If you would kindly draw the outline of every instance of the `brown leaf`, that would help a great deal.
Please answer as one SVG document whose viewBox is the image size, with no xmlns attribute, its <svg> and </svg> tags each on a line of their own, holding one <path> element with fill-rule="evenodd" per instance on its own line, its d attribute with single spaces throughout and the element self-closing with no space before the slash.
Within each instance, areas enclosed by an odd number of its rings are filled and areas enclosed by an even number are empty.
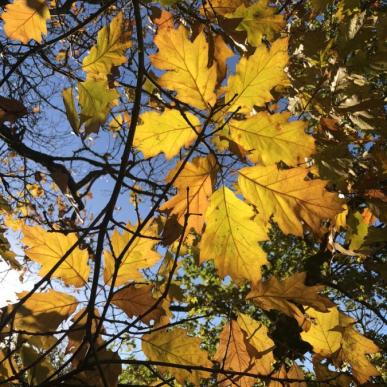
<svg viewBox="0 0 387 387">
<path fill-rule="evenodd" d="M 153 297 L 151 285 L 138 285 L 136 286 L 132 285 L 116 292 L 113 296 L 112 303 L 120 308 L 131 318 L 135 316 L 139 316 L 149 311 L 141 320 L 148 325 L 153 319 L 156 323 L 165 313 L 165 312 L 160 305 L 153 307 L 157 300 Z"/>
</svg>

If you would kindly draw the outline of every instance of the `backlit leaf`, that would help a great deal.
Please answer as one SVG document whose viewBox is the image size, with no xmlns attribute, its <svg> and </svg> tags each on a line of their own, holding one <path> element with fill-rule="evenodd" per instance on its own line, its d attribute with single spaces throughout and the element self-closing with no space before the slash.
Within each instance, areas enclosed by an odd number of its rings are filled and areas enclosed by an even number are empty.
<svg viewBox="0 0 387 387">
<path fill-rule="evenodd" d="M 87 74 L 87 79 L 104 79 L 111 71 L 113 66 L 118 66 L 128 61 L 124 54 L 127 49 L 131 46 L 131 42 L 128 39 L 127 33 L 125 33 L 123 25 L 123 13 L 121 12 L 114 17 L 109 25 L 104 27 L 98 32 L 97 43 L 91 49 L 88 55 L 83 59 L 82 68 Z"/>
<path fill-rule="evenodd" d="M 33 333 L 45 332 L 50 331 L 55 331 L 61 323 L 69 317 L 76 309 L 78 302 L 73 296 L 61 292 L 50 290 L 44 293 L 34 293 L 18 310 L 15 316 L 13 324 L 14 329 L 24 330 Z M 18 294 L 19 298 L 24 297 L 28 292 L 23 292 Z M 9 310 L 13 310 L 11 306 L 8 306 Z"/>
<path fill-rule="evenodd" d="M 302 339 L 312 345 L 314 353 L 318 354 L 324 357 L 330 357 L 341 347 L 342 333 L 337 329 L 340 323 L 339 318 L 339 312 L 335 306 L 326 313 L 320 312 L 312 308 L 307 308 L 307 314 L 311 317 L 312 321 L 310 329 L 306 332 L 301 332 Z"/>
<path fill-rule="evenodd" d="M 215 64 L 208 68 L 208 44 L 206 40 L 204 32 L 200 32 L 193 42 L 189 41 L 187 29 L 182 25 L 175 29 L 171 19 L 168 22 L 161 25 L 154 39 L 155 43 L 159 49 L 158 53 L 151 56 L 151 62 L 156 68 L 168 71 L 157 80 L 160 86 L 176 91 L 178 99 L 199 109 L 205 109 L 215 104 L 216 98 L 214 91 L 217 77 Z"/>
<path fill-rule="evenodd" d="M 63 90 L 62 94 L 63 98 L 63 100 L 66 112 L 66 115 L 72 129 L 77 133 L 79 130 L 80 123 L 79 120 L 78 113 L 76 109 L 73 94 L 73 88 L 71 87 Z"/>
<path fill-rule="evenodd" d="M 214 358 L 214 360 L 220 363 L 221 367 L 227 370 L 231 370 L 241 372 L 249 372 L 254 373 L 252 369 L 254 365 L 254 360 L 250 350 L 249 349 L 250 344 L 248 343 L 246 335 L 242 330 L 236 321 L 233 320 L 225 325 L 220 335 L 220 340 Z M 254 386 L 255 378 L 240 376 L 236 376 L 232 378 L 232 385 L 236 385 L 244 387 Z M 218 384 L 222 386 L 228 386 L 230 382 L 228 378 L 224 382 Z M 226 378 L 222 375 L 218 375 L 218 381 Z"/>
<path fill-rule="evenodd" d="M 254 363 L 254 371 L 259 374 L 266 375 L 270 374 L 273 369 L 273 365 L 275 361 L 273 354 L 273 350 L 275 346 L 274 342 L 268 335 L 268 329 L 261 323 L 253 319 L 248 315 L 240 313 L 238 316 L 237 322 L 241 329 L 246 333 L 248 342 L 257 352 L 253 354 L 256 359 Z"/>
<path fill-rule="evenodd" d="M 155 156 L 163 151 L 166 158 L 170 159 L 177 155 L 182 147 L 189 146 L 195 139 L 200 131 L 200 122 L 197 117 L 189 112 L 185 113 L 188 122 L 178 110 L 170 109 L 161 113 L 153 112 L 146 112 L 141 115 L 142 124 L 137 126 L 134 142 L 134 146 L 143 152 L 145 158 Z"/>
<path fill-rule="evenodd" d="M 305 286 L 306 273 L 297 273 L 281 281 L 273 277 L 266 281 L 253 284 L 252 289 L 248 295 L 247 298 L 252 300 L 260 307 L 266 310 L 276 309 L 297 320 L 301 327 L 306 323 L 306 318 L 297 305 L 298 304 L 312 307 L 322 312 L 328 312 L 328 308 L 335 305 L 328 299 L 318 294 L 324 289 L 324 286 L 317 285 L 315 286 Z"/>
<path fill-rule="evenodd" d="M 254 162 L 266 165 L 270 165 L 283 160 L 289 166 L 304 162 L 305 158 L 311 155 L 314 151 L 314 140 L 312 136 L 305 134 L 306 121 L 293 121 L 289 122 L 290 114 L 285 112 L 285 113 L 270 114 L 265 112 L 261 112 L 244 120 L 231 120 L 222 133 L 228 135 L 233 141 L 242 146 L 247 153 L 247 157 Z"/>
<path fill-rule="evenodd" d="M 321 221 L 324 219 L 334 219 L 336 215 L 342 211 L 342 205 L 336 194 L 329 192 L 325 189 L 326 181 L 317 179 L 311 180 L 305 180 L 308 173 L 307 169 L 301 167 L 284 170 L 280 170 L 274 165 L 265 167 L 258 166 L 254 167 L 247 167 L 239 170 L 239 176 L 238 183 L 242 193 L 248 201 L 256 206 L 263 220 L 268 222 L 272 214 L 274 220 L 285 234 L 303 235 L 303 222 L 311 228 L 314 233 L 319 234 L 321 227 Z"/>
<path fill-rule="evenodd" d="M 226 187 L 223 187 L 214 192 L 211 198 L 210 203 L 205 215 L 206 227 L 201 243 L 200 261 L 203 262 L 212 258 L 221 277 L 229 275 L 236 281 L 241 281 L 245 280 L 256 282 L 261 278 L 261 266 L 267 264 L 266 254 L 257 243 L 267 239 L 266 230 L 261 224 L 254 221 L 254 213 L 251 207 L 236 197 L 233 192 Z"/>
<path fill-rule="evenodd" d="M 25 252 L 28 257 L 42 266 L 39 273 L 42 276 L 46 275 L 52 268 L 67 252 L 72 247 L 77 243 L 78 239 L 76 234 L 72 233 L 65 235 L 60 232 L 48 232 L 39 226 L 28 226 L 24 225 L 22 229 L 24 236 L 22 241 L 26 246 Z M 66 285 L 72 285 L 76 287 L 84 286 L 87 282 L 90 269 L 88 265 L 88 254 L 87 250 L 82 250 L 77 246 L 53 274 L 52 276 L 63 280 Z"/>
<path fill-rule="evenodd" d="M 241 5 L 232 13 L 227 14 L 226 17 L 231 18 L 240 18 L 242 19 L 236 30 L 245 30 L 247 33 L 247 37 L 248 41 L 251 45 L 256 47 L 262 44 L 262 38 L 264 37 L 269 40 L 272 40 L 275 34 L 281 30 L 285 25 L 285 21 L 283 15 L 277 13 L 277 9 L 273 7 L 268 6 L 268 0 L 260 0 L 247 7 L 243 4 Z"/>
<path fill-rule="evenodd" d="M 208 356 L 207 352 L 200 348 L 201 340 L 198 338 L 188 336 L 186 330 L 180 328 L 176 328 L 168 331 L 162 330 L 155 331 L 142 337 L 142 349 L 149 360 L 154 361 L 168 362 L 176 364 L 188 365 L 199 365 L 210 368 L 212 367 L 212 363 L 208 360 Z M 175 377 L 178 382 L 182 383 L 185 381 L 189 381 L 195 385 L 200 385 L 200 378 L 207 378 L 211 375 L 207 372 L 194 370 L 190 371 L 183 369 L 176 368 L 158 367 L 162 370 L 168 372 Z"/>
<path fill-rule="evenodd" d="M 116 279 L 115 286 L 119 286 L 127 283 L 131 281 L 143 280 L 144 278 L 140 271 L 141 270 L 153 266 L 160 258 L 159 253 L 154 250 L 154 246 L 158 242 L 151 238 L 156 235 L 152 227 L 142 233 L 143 237 L 137 236 L 131 245 L 124 254 L 119 266 L 118 274 Z M 132 239 L 135 228 L 129 224 L 127 228 L 133 232 L 125 231 L 122 235 L 115 229 L 111 237 L 114 255 L 109 251 L 104 251 L 104 260 L 105 264 L 104 273 L 104 279 L 106 284 L 110 285 L 111 283 L 114 272 L 116 258 L 118 258 L 130 240 Z"/>
<path fill-rule="evenodd" d="M 198 157 L 187 163 L 173 184 L 178 190 L 177 194 L 160 207 L 160 211 L 170 210 L 170 215 L 176 215 L 180 225 L 184 225 L 184 218 L 187 213 L 188 206 L 191 214 L 188 219 L 187 230 L 194 228 L 196 232 L 201 233 L 204 223 L 204 214 L 209 204 L 209 199 L 212 194 L 216 168 L 216 159 L 211 155 L 207 157 Z M 167 177 L 168 182 L 175 176 L 181 165 L 180 161 L 170 172 Z"/>
<path fill-rule="evenodd" d="M 79 99 L 79 103 L 81 108 L 80 119 L 80 124 L 84 126 L 86 134 L 98 132 L 99 128 L 104 124 L 114 102 L 119 96 L 118 92 L 114 89 L 110 89 L 108 86 L 107 81 L 101 80 L 97 81 L 91 80 L 86 80 L 88 81 L 78 83 Z"/>
<path fill-rule="evenodd" d="M 288 81 L 284 69 L 288 61 L 288 39 L 278 39 L 272 44 L 270 50 L 261 44 L 249 58 L 244 57 L 240 59 L 236 67 L 236 74 L 229 77 L 226 89 L 225 102 L 230 104 L 229 111 L 236 111 L 238 107 L 242 107 L 238 112 L 248 112 L 252 109 L 254 105 L 260 106 L 273 99 L 272 95 L 269 91 L 274 87 L 280 85 L 286 85 Z"/>
<path fill-rule="evenodd" d="M 160 305 L 155 307 L 156 299 L 152 294 L 152 285 L 140 285 L 134 286 L 125 287 L 113 294 L 112 303 L 120 308 L 131 318 L 135 316 L 139 316 L 149 311 L 141 320 L 148 325 L 153 320 L 157 322 L 165 313 Z"/>
<path fill-rule="evenodd" d="M 1 16 L 4 22 L 4 31 L 7 37 L 14 40 L 19 40 L 26 45 L 32 38 L 40 44 L 42 40 L 42 34 L 47 34 L 46 22 L 50 19 L 50 13 L 45 1 L 43 0 L 16 0 L 11 4 L 7 4 L 4 12 Z"/>
</svg>

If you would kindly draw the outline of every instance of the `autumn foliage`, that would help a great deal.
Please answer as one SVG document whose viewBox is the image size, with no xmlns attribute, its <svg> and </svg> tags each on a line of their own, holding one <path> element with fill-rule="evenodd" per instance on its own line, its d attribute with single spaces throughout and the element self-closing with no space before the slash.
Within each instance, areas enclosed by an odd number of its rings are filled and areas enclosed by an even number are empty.
<svg viewBox="0 0 387 387">
<path fill-rule="evenodd" d="M 227 0 L 185 1 L 73 1 L 15 0 L 2 3 L 0 129 L 2 160 L 0 178 L 1 259 L 30 286 L 0 311 L 0 384 L 34 386 L 192 385 L 197 386 L 346 386 L 386 383 L 384 296 L 386 247 L 386 167 L 385 120 L 386 20 L 382 2 L 366 0 L 310 1 Z"/>
</svg>

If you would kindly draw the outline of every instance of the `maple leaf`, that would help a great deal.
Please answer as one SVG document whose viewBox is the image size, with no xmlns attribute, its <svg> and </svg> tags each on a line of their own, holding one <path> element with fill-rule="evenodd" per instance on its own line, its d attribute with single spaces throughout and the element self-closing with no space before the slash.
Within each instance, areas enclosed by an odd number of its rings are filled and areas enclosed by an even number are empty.
<svg viewBox="0 0 387 387">
<path fill-rule="evenodd" d="M 242 193 L 247 200 L 256 206 L 263 220 L 267 223 L 271 216 L 285 234 L 303 235 L 303 226 L 301 221 L 308 225 L 315 234 L 321 233 L 321 220 L 326 219 L 334 219 L 336 215 L 342 211 L 342 205 L 336 194 L 325 190 L 326 181 L 317 179 L 311 180 L 305 180 L 309 170 L 301 167 L 284 170 L 278 170 L 276 165 L 264 167 L 259 166 L 242 168 L 239 172 L 238 184 Z"/>
<path fill-rule="evenodd" d="M 187 365 L 196 365 L 200 364 L 201 366 L 211 368 L 212 364 L 208 359 L 208 353 L 199 347 L 201 343 L 200 338 L 188 336 L 186 330 L 180 328 L 176 328 L 168 331 L 158 330 L 142 336 L 142 350 L 149 360 L 153 361 L 170 362 L 168 363 Z M 193 370 L 189 371 L 184 369 L 162 367 L 158 367 L 164 372 L 168 371 L 175 377 L 178 382 L 183 384 L 185 381 L 189 381 L 195 385 L 199 385 L 201 378 L 211 377 L 208 372 Z"/>
<path fill-rule="evenodd" d="M 353 379 L 348 375 L 338 372 L 331 371 L 326 364 L 321 364 L 319 358 L 315 356 L 312 360 L 315 373 L 317 381 L 322 381 L 329 380 L 329 385 L 337 387 L 351 387 Z"/>
<path fill-rule="evenodd" d="M 254 105 L 261 106 L 273 99 L 272 95 L 270 91 L 273 87 L 287 84 L 287 78 L 284 69 L 288 61 L 288 39 L 278 39 L 272 45 L 269 51 L 263 44 L 255 50 L 254 54 L 247 58 L 242 56 L 236 67 L 236 74 L 229 76 L 228 83 L 226 87 L 225 102 L 229 104 L 229 111 L 236 111 L 238 107 L 242 107 L 238 112 L 250 112 Z"/>
<path fill-rule="evenodd" d="M 275 373 L 271 375 L 276 378 L 285 379 L 296 379 L 301 380 L 305 379 L 304 373 L 301 369 L 297 364 L 293 364 L 287 372 L 286 369 L 284 365 L 280 366 L 282 367 Z M 307 383 L 305 382 L 286 382 L 285 385 L 287 387 L 307 387 Z M 284 383 L 279 381 L 275 381 L 271 380 L 269 384 L 269 387 L 283 387 Z"/>
<path fill-rule="evenodd" d="M 106 80 L 101 80 L 97 81 L 91 80 L 86 80 L 88 81 L 78 83 L 79 95 L 79 103 L 81 108 L 80 119 L 80 125 L 84 124 L 85 132 L 87 134 L 99 131 L 100 126 L 104 124 L 111 109 L 113 103 L 119 96 L 118 92 L 114 89 L 110 89 Z"/>
<path fill-rule="evenodd" d="M 76 133 L 79 131 L 80 123 L 77 110 L 76 109 L 73 94 L 73 88 L 71 87 L 63 90 L 62 94 L 67 118 L 69 122 L 71 127 Z"/>
<path fill-rule="evenodd" d="M 266 230 L 260 223 L 253 221 L 254 215 L 252 208 L 235 196 L 232 191 L 226 187 L 222 187 L 213 193 L 210 203 L 205 215 L 206 227 L 201 243 L 200 263 L 213 258 L 219 274 L 222 277 L 229 275 L 236 281 L 241 281 L 245 280 L 256 282 L 261 278 L 260 268 L 267 263 L 266 254 L 257 243 L 267 239 Z"/>
<path fill-rule="evenodd" d="M 376 368 L 368 359 L 366 355 L 374 354 L 380 351 L 378 347 L 374 342 L 362 335 L 353 327 L 354 323 L 354 320 L 346 318 L 348 317 L 340 313 L 340 325 L 347 325 L 341 329 L 342 335 L 341 348 L 335 357 L 334 362 L 338 363 L 345 362 L 349 362 L 351 365 L 354 377 L 361 384 L 366 383 L 371 377 L 380 375 L 379 371 Z"/>
<path fill-rule="evenodd" d="M 224 326 L 220 336 L 220 338 L 217 350 L 214 356 L 214 360 L 220 363 L 222 369 L 231 370 L 241 372 L 249 372 L 253 373 L 254 361 L 251 347 L 247 340 L 246 336 L 236 321 L 232 320 Z M 242 387 L 247 387 L 252 386 L 256 383 L 256 378 L 245 376 L 237 376 L 232 379 L 232 383 Z M 225 378 L 219 374 L 218 379 L 219 385 L 228 387 L 229 383 L 228 377 L 223 384 L 220 380 Z"/>
<path fill-rule="evenodd" d="M 153 227 L 150 227 L 141 234 L 144 236 L 137 236 L 125 253 L 120 263 L 118 274 L 116 279 L 115 286 L 119 286 L 127 283 L 131 281 L 142 280 L 145 279 L 139 270 L 151 267 L 161 258 L 158 252 L 154 251 L 154 246 L 158 242 L 151 238 L 157 234 L 154 231 Z M 106 284 L 110 285 L 114 271 L 116 258 L 119 257 L 128 243 L 132 238 L 136 228 L 128 224 L 126 228 L 132 232 L 126 231 L 121 235 L 116 229 L 112 234 L 111 241 L 114 254 L 109 251 L 104 251 L 104 260 L 105 264 L 104 273 L 104 279 Z"/>
<path fill-rule="evenodd" d="M 115 292 L 112 298 L 112 303 L 124 311 L 128 317 L 140 316 L 149 311 L 141 320 L 148 325 L 153 320 L 156 322 L 166 313 L 160 306 L 154 307 L 152 311 L 151 308 L 156 304 L 156 299 L 153 297 L 151 285 L 138 285 L 136 286 L 132 286 L 126 287 Z"/>
<path fill-rule="evenodd" d="M 206 41 L 204 32 L 200 32 L 192 43 L 188 38 L 188 32 L 184 26 L 179 26 L 178 29 L 174 29 L 173 22 L 170 18 L 168 21 L 160 25 L 154 41 L 159 49 L 158 53 L 150 56 L 150 60 L 154 66 L 167 72 L 161 76 L 158 80 L 159 85 L 177 92 L 177 98 L 183 102 L 193 106 L 199 109 L 206 109 L 216 103 L 216 97 L 214 90 L 217 77 L 215 64 L 208 68 L 208 44 Z"/>
<path fill-rule="evenodd" d="M 13 329 L 23 330 L 31 333 L 35 333 L 51 331 L 55 331 L 61 323 L 69 317 L 75 310 L 78 303 L 75 297 L 64 293 L 53 290 L 50 290 L 44 293 L 35 293 L 28 298 L 18 310 L 13 321 Z M 29 292 L 22 292 L 17 295 L 21 299 Z M 12 311 L 12 306 L 8 306 L 8 311 Z"/>
<path fill-rule="evenodd" d="M 295 318 L 301 327 L 306 323 L 306 318 L 299 308 L 296 304 L 311 306 L 322 312 L 328 312 L 328 308 L 335 305 L 329 299 L 319 295 L 319 294 L 325 287 L 320 285 L 312 286 L 305 286 L 306 273 L 297 273 L 281 281 L 273 277 L 267 281 L 254 284 L 247 298 L 253 300 L 255 304 L 266 310 L 276 309 L 291 317 Z"/>
<path fill-rule="evenodd" d="M 196 116 L 188 112 L 185 113 L 185 118 L 178 110 L 168 109 L 161 113 L 155 112 L 145 112 L 140 116 L 142 124 L 137 127 L 134 140 L 134 146 L 144 153 L 144 157 L 151 157 L 163 152 L 166 158 L 170 159 L 177 155 L 182 147 L 188 146 L 194 141 L 201 129 L 200 122 Z"/>
<path fill-rule="evenodd" d="M 248 315 L 240 313 L 238 316 L 237 322 L 239 326 L 246 334 L 248 343 L 257 351 L 253 353 L 255 358 L 253 372 L 262 375 L 269 375 L 272 371 L 275 360 L 273 354 L 273 350 L 275 346 L 274 342 L 268 335 L 268 329 L 261 323 L 253 319 Z"/>
<path fill-rule="evenodd" d="M 118 66 L 128 61 L 124 54 L 127 49 L 131 46 L 131 42 L 128 39 L 123 27 L 123 13 L 121 12 L 114 17 L 109 25 L 104 27 L 98 32 L 96 45 L 92 47 L 88 55 L 83 59 L 82 68 L 87 74 L 87 79 L 104 79 L 111 71 L 113 66 Z"/>
<path fill-rule="evenodd" d="M 259 0 L 259 1 L 247 7 L 242 3 L 234 12 L 224 15 L 228 18 L 238 18 L 242 19 L 236 30 L 241 31 L 245 30 L 247 33 L 247 37 L 248 41 L 251 45 L 256 47 L 262 44 L 262 38 L 264 37 L 269 40 L 272 40 L 275 34 L 281 30 L 285 25 L 285 21 L 283 15 L 277 13 L 277 9 L 268 6 L 268 0 Z"/>
<path fill-rule="evenodd" d="M 216 35 L 214 39 L 214 51 L 213 55 L 217 69 L 217 84 L 220 84 L 226 76 L 227 72 L 227 60 L 235 54 L 233 52 L 225 42 L 221 35 Z"/>
<path fill-rule="evenodd" d="M 6 4 L 5 11 L 1 16 L 4 22 L 4 31 L 7 37 L 14 40 L 19 40 L 26 45 L 32 38 L 40 44 L 42 40 L 42 34 L 47 34 L 46 22 L 50 19 L 50 12 L 44 0 L 16 0 L 11 4 Z"/>
<path fill-rule="evenodd" d="M 22 230 L 25 237 L 21 240 L 27 247 L 25 250 L 26 255 L 32 260 L 42 265 L 39 273 L 43 278 L 52 268 L 67 252 L 71 248 L 77 243 L 78 239 L 76 234 L 72 233 L 65 235 L 59 232 L 48 232 L 39 226 L 29 226 L 23 225 Z M 90 270 L 88 263 L 88 254 L 87 250 L 82 250 L 77 246 L 56 270 L 51 277 L 60 278 L 67 285 L 78 287 L 84 286 L 87 282 Z"/>
<path fill-rule="evenodd" d="M 198 157 L 187 163 L 182 170 L 173 184 L 178 190 L 177 194 L 173 198 L 169 200 L 160 207 L 160 211 L 170 210 L 170 215 L 176 215 L 180 225 L 184 225 L 184 219 L 188 209 L 190 214 L 187 224 L 187 230 L 194 228 L 196 232 L 201 233 L 204 223 L 204 214 L 209 204 L 209 199 L 212 195 L 216 169 L 216 161 L 213 155 L 206 157 Z M 170 181 L 178 171 L 183 161 L 180 161 L 169 173 L 166 180 Z"/>
<path fill-rule="evenodd" d="M 272 114 L 265 112 L 259 112 L 259 113 L 244 120 L 232 120 L 227 124 L 222 133 L 241 146 L 246 152 L 248 158 L 255 163 L 259 162 L 265 165 L 270 165 L 280 161 L 284 162 L 290 166 L 304 161 L 305 157 L 310 156 L 314 151 L 314 138 L 304 133 L 307 125 L 306 121 L 293 121 L 289 122 L 290 114 L 286 112 L 282 113 Z"/>
<path fill-rule="evenodd" d="M 20 101 L 13 99 L 0 96 L 0 123 L 7 121 L 11 122 L 15 122 L 17 119 L 22 117 L 28 113 L 28 112 L 24 105 Z M 0 201 L 3 202 L 3 200 Z"/>
<path fill-rule="evenodd" d="M 307 308 L 307 313 L 312 322 L 310 329 L 306 332 L 301 332 L 301 336 L 303 340 L 311 344 L 315 353 L 323 357 L 330 357 L 339 349 L 341 345 L 342 333 L 337 328 L 340 324 L 338 307 L 334 307 L 329 309 L 328 313 L 320 312 L 312 308 Z"/>
<path fill-rule="evenodd" d="M 223 16 L 231 12 L 235 11 L 244 1 L 242 0 L 210 0 L 212 1 L 208 4 L 207 2 L 203 4 L 203 13 L 207 14 L 208 13 L 210 17 L 212 17 L 216 15 L 221 15 Z"/>
</svg>

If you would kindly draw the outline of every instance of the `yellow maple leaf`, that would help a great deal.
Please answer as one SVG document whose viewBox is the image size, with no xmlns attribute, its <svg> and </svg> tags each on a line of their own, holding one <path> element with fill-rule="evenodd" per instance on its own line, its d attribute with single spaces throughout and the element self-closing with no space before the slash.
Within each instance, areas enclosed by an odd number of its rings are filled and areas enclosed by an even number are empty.
<svg viewBox="0 0 387 387">
<path fill-rule="evenodd" d="M 125 33 L 123 26 L 123 13 L 121 12 L 114 17 L 109 25 L 104 27 L 98 32 L 96 45 L 92 47 L 88 55 L 83 59 L 82 68 L 87 74 L 87 79 L 105 79 L 111 71 L 113 66 L 118 66 L 128 61 L 124 54 L 127 49 L 131 46 L 131 42 L 128 39 L 127 33 Z"/>
<path fill-rule="evenodd" d="M 342 333 L 337 329 L 340 324 L 338 307 L 334 307 L 329 309 L 328 313 L 318 311 L 312 308 L 308 308 L 306 311 L 312 322 L 310 329 L 306 332 L 301 332 L 301 336 L 303 340 L 311 344 L 315 353 L 324 357 L 330 357 L 341 347 Z"/>
<path fill-rule="evenodd" d="M 134 142 L 134 146 L 144 153 L 144 157 L 150 157 L 155 156 L 163 151 L 166 158 L 170 159 L 177 155 L 182 147 L 188 146 L 194 141 L 201 129 L 199 119 L 189 112 L 185 113 L 188 123 L 178 110 L 169 109 L 161 113 L 155 112 L 146 112 L 141 115 L 142 124 L 137 126 Z"/>
<path fill-rule="evenodd" d="M 269 40 L 272 40 L 275 34 L 281 30 L 285 25 L 284 15 L 278 14 L 276 8 L 268 6 L 268 0 L 261 0 L 247 7 L 245 4 L 241 4 L 234 12 L 226 14 L 227 18 L 238 18 L 242 19 L 236 30 L 241 31 L 245 30 L 247 33 L 247 40 L 251 45 L 256 47 L 262 44 L 262 38 L 264 37 Z"/>
<path fill-rule="evenodd" d="M 143 237 L 137 236 L 125 253 L 121 261 L 116 279 L 115 286 L 119 286 L 127 283 L 131 281 L 142 280 L 145 279 L 139 270 L 151 267 L 160 259 L 160 254 L 153 249 L 157 241 L 150 239 L 156 235 L 153 227 L 151 227 L 142 232 Z M 104 251 L 104 261 L 105 265 L 104 270 L 104 279 L 106 284 L 110 285 L 112 281 L 112 277 L 114 273 L 115 265 L 115 261 L 120 255 L 128 243 L 132 238 L 136 228 L 129 224 L 125 227 L 132 232 L 126 231 L 121 235 L 116 229 L 113 233 L 111 239 L 114 255 L 109 251 Z"/>
<path fill-rule="evenodd" d="M 308 225 L 314 233 L 319 234 L 321 229 L 321 220 L 326 219 L 334 219 L 336 215 L 342 211 L 342 205 L 336 194 L 329 192 L 325 189 L 326 181 L 318 179 L 310 180 L 305 180 L 309 170 L 301 167 L 284 170 L 278 170 L 276 165 L 264 167 L 259 166 L 242 168 L 239 172 L 238 183 L 241 191 L 247 200 L 256 206 L 263 220 L 267 223 L 271 216 L 285 234 L 303 235 L 303 225 L 301 221 Z"/>
<path fill-rule="evenodd" d="M 50 12 L 44 0 L 15 0 L 13 3 L 6 6 L 5 11 L 1 16 L 4 22 L 4 31 L 7 37 L 14 40 L 19 40 L 26 45 L 32 38 L 40 44 L 42 40 L 42 34 L 47 34 L 46 22 L 50 19 Z"/>
<path fill-rule="evenodd" d="M 168 331 L 158 330 L 153 332 L 142 337 L 142 350 L 149 360 L 154 361 L 158 361 L 189 366 L 190 365 L 199 365 L 210 368 L 212 367 L 212 363 L 208 359 L 208 353 L 199 347 L 201 343 L 200 338 L 188 336 L 186 330 L 180 328 L 176 328 Z M 163 372 L 168 372 L 174 376 L 178 382 L 183 384 L 185 381 L 189 381 L 196 386 L 200 386 L 200 379 L 210 377 L 210 373 L 202 371 L 194 370 L 189 371 L 184 369 L 163 367 L 159 367 Z"/>
<path fill-rule="evenodd" d="M 78 302 L 75 297 L 64 293 L 52 290 L 50 290 L 44 293 L 34 293 L 18 310 L 13 321 L 13 329 L 24 330 L 33 333 L 53 331 L 74 312 L 77 306 Z M 19 299 L 23 297 L 29 292 L 22 292 L 18 294 Z M 8 310 L 12 311 L 12 306 L 8 306 Z"/>
<path fill-rule="evenodd" d="M 274 342 L 268 335 L 268 329 L 261 323 L 255 320 L 248 315 L 240 313 L 237 320 L 238 324 L 242 330 L 246 333 L 248 342 L 257 352 L 253 354 L 256 359 L 254 363 L 254 372 L 263 375 L 269 375 L 272 371 L 275 360 L 273 354 L 273 350 L 275 346 Z"/>
<path fill-rule="evenodd" d="M 170 210 L 170 214 L 177 216 L 177 221 L 183 226 L 184 220 L 188 207 L 190 215 L 187 224 L 187 232 L 193 227 L 197 233 L 201 233 L 204 223 L 204 215 L 209 203 L 209 199 L 212 194 L 214 181 L 216 170 L 216 159 L 211 155 L 207 157 L 198 157 L 187 163 L 173 184 L 178 190 L 176 195 L 161 206 L 159 210 L 163 211 Z M 182 164 L 181 160 L 169 173 L 166 180 L 169 181 L 173 178 Z"/>
<path fill-rule="evenodd" d="M 203 262 L 212 258 L 221 278 L 230 275 L 235 281 L 241 281 L 245 280 L 256 282 L 261 278 L 261 266 L 267 264 L 266 254 L 257 243 L 267 239 L 266 229 L 259 223 L 254 221 L 254 213 L 251 207 L 236 197 L 233 192 L 226 187 L 223 187 L 214 192 L 211 198 L 210 203 L 205 215 L 206 227 L 201 243 L 200 261 Z"/>
<path fill-rule="evenodd" d="M 62 95 L 66 113 L 67 118 L 73 131 L 77 133 L 79 130 L 80 123 L 74 100 L 73 92 L 73 88 L 71 87 L 63 90 Z"/>
<path fill-rule="evenodd" d="M 184 26 L 179 26 L 178 29 L 174 29 L 173 23 L 171 19 L 160 26 L 154 40 L 155 43 L 159 49 L 158 53 L 150 57 L 152 64 L 158 68 L 167 71 L 157 80 L 161 86 L 177 92 L 177 98 L 186 103 L 200 109 L 206 109 L 210 106 L 214 105 L 216 101 L 216 97 L 214 90 L 217 78 L 216 67 L 214 64 L 208 69 L 208 44 L 206 40 L 204 32 L 200 32 L 192 43 L 188 37 L 188 32 Z"/>
<path fill-rule="evenodd" d="M 308 124 L 304 121 L 288 121 L 290 117 L 290 113 L 284 112 L 285 113 L 270 114 L 266 112 L 259 112 L 259 113 L 244 120 L 231 120 L 226 126 L 222 133 L 228 136 L 232 140 L 243 147 L 246 152 L 249 159 L 254 162 L 259 162 L 265 165 L 270 165 L 283 160 L 289 166 L 304 162 L 305 157 L 310 156 L 315 150 L 313 137 L 306 134 L 305 129 Z"/>
<path fill-rule="evenodd" d="M 217 83 L 220 84 L 226 76 L 227 72 L 227 60 L 233 56 L 234 54 L 230 47 L 225 43 L 221 35 L 216 35 L 214 39 L 214 57 L 215 63 L 217 67 Z"/>
<path fill-rule="evenodd" d="M 100 126 L 104 124 L 110 111 L 112 106 L 119 95 L 116 89 L 110 89 L 106 80 L 86 80 L 88 81 L 78 83 L 79 97 L 79 103 L 81 108 L 80 119 L 80 124 L 84 126 L 86 135 L 87 134 L 99 131 Z"/>
<path fill-rule="evenodd" d="M 288 39 L 277 39 L 268 50 L 264 45 L 259 46 L 249 58 L 242 57 L 236 67 L 236 74 L 229 77 L 227 86 L 226 87 L 225 102 L 229 104 L 229 111 L 236 111 L 239 106 L 240 108 L 239 112 L 250 112 L 254 105 L 260 106 L 273 99 L 272 95 L 269 91 L 274 87 L 280 85 L 286 85 L 288 82 L 284 69 L 288 61 Z"/>
<path fill-rule="evenodd" d="M 297 320 L 300 326 L 306 325 L 306 317 L 296 304 L 311 306 L 322 312 L 328 312 L 328 308 L 335 305 L 329 299 L 319 295 L 319 294 L 325 287 L 320 285 L 310 286 L 305 286 L 306 273 L 297 273 L 281 281 L 273 277 L 266 281 L 254 284 L 247 298 L 253 300 L 255 304 L 266 310 L 276 309 Z"/>
<path fill-rule="evenodd" d="M 52 268 L 78 240 L 76 234 L 72 233 L 65 235 L 59 232 L 48 232 L 39 226 L 28 226 L 24 225 L 22 229 L 24 236 L 22 240 L 23 244 L 26 245 L 25 254 L 32 260 L 42 265 L 39 274 L 42 276 L 46 275 Z M 69 255 L 53 274 L 52 277 L 62 279 L 66 285 L 72 285 L 76 287 L 84 286 L 87 282 L 90 269 L 88 265 L 88 254 L 87 250 L 82 250 L 77 246 Z"/>
<path fill-rule="evenodd" d="M 211 17 L 218 15 L 222 15 L 223 16 L 231 12 L 235 11 L 241 4 L 242 3 L 246 1 L 247 0 L 211 0 L 211 2 L 204 2 L 203 4 L 202 13 Z"/>
<path fill-rule="evenodd" d="M 342 341 L 340 350 L 334 359 L 336 363 L 347 362 L 351 364 L 354 377 L 361 384 L 366 383 L 371 377 L 380 375 L 379 371 L 376 368 L 369 360 L 366 356 L 380 351 L 379 347 L 372 341 L 359 333 L 353 326 L 354 322 L 353 319 L 348 325 L 348 318 L 342 314 L 340 314 L 340 322 L 346 325 L 342 330 Z"/>
</svg>

